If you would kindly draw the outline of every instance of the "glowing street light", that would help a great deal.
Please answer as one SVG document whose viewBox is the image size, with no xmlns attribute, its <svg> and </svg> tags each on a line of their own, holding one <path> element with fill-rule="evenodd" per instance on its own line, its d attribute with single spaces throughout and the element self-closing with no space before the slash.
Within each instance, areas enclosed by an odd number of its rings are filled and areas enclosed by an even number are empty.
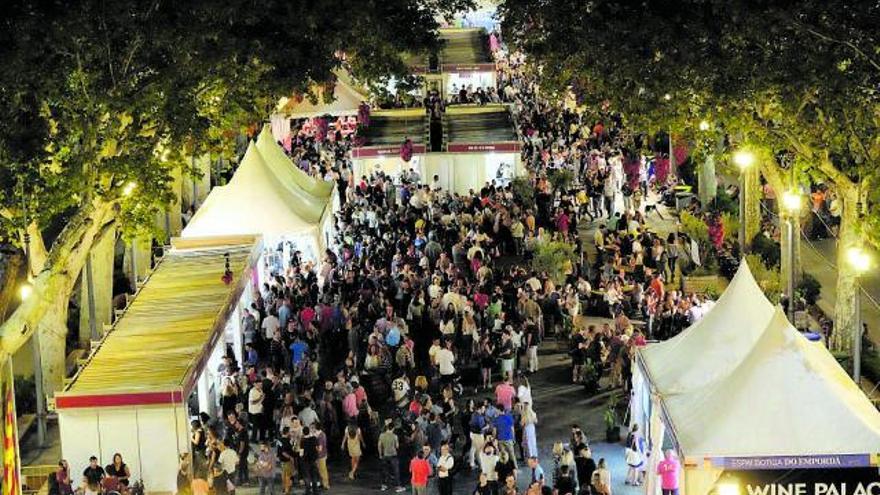
<svg viewBox="0 0 880 495">
<path fill-rule="evenodd" d="M 666 93 L 665 95 L 664 93 L 663 99 L 666 101 L 670 101 L 672 99 L 672 95 L 668 93 Z"/>
<path fill-rule="evenodd" d="M 733 155 L 733 161 L 742 172 L 739 177 L 739 209 L 740 213 L 739 240 L 740 254 L 744 256 L 747 245 L 745 237 L 746 235 L 745 221 L 746 211 L 746 194 L 748 194 L 746 183 L 746 171 L 755 163 L 755 156 L 750 150 L 738 150 Z"/>
<path fill-rule="evenodd" d="M 802 204 L 802 197 L 796 190 L 790 190 L 783 193 L 781 199 L 781 204 L 783 211 L 787 214 L 782 217 L 785 219 L 785 226 L 783 247 L 787 249 L 786 254 L 788 258 L 786 292 L 788 299 L 788 317 L 791 322 L 795 322 L 795 297 L 796 273 L 797 245 L 796 238 L 799 230 L 795 227 Z"/>
<path fill-rule="evenodd" d="M 19 295 L 21 300 L 24 301 L 30 297 L 33 292 L 33 285 L 29 281 L 25 281 L 19 289 Z"/>
<path fill-rule="evenodd" d="M 704 132 L 709 130 L 711 126 L 709 122 L 706 120 L 702 120 L 699 124 L 699 130 Z"/>
<path fill-rule="evenodd" d="M 802 196 L 795 191 L 785 191 L 782 196 L 782 204 L 785 210 L 790 213 L 794 213 L 798 212 L 801 208 L 802 204 Z"/>
<path fill-rule="evenodd" d="M 870 256 L 866 251 L 859 247 L 850 247 L 847 251 L 847 261 L 855 272 L 855 287 L 854 314 L 853 320 L 855 324 L 853 335 L 853 379 L 856 384 L 860 386 L 861 370 L 861 359 L 862 325 L 860 304 L 861 296 L 861 291 L 860 276 L 866 272 L 871 268 L 872 262 Z"/>
<path fill-rule="evenodd" d="M 871 266 L 871 259 L 867 252 L 858 247 L 851 247 L 847 252 L 847 260 L 855 271 L 860 275 L 866 272 Z"/>
<path fill-rule="evenodd" d="M 745 170 L 754 164 L 755 158 L 754 154 L 747 150 L 740 150 L 735 152 L 733 156 L 733 160 L 734 164 L 738 166 L 741 170 Z"/>
</svg>

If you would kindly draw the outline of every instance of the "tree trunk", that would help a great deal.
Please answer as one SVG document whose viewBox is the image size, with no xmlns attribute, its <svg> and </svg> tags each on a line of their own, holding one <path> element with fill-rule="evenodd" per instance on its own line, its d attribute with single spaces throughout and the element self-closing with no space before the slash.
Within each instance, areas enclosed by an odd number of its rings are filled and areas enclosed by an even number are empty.
<svg viewBox="0 0 880 495">
<path fill-rule="evenodd" d="M 0 327 L 2 342 L 0 349 L 0 361 L 13 354 L 26 343 L 36 329 L 40 330 L 45 389 L 48 393 L 60 389 L 63 383 L 64 371 L 67 307 L 74 285 L 92 245 L 115 221 L 117 206 L 116 202 L 102 203 L 85 206 L 71 219 L 48 253 L 45 265 L 41 272 L 35 275 L 33 292 Z"/>
<path fill-rule="evenodd" d="M 744 244 L 749 248 L 753 239 L 760 231 L 761 221 L 761 211 L 760 202 L 762 197 L 762 193 L 760 183 L 760 175 L 756 167 L 749 167 L 743 172 L 744 176 L 744 184 L 745 190 L 740 192 L 740 194 L 745 194 L 745 212 L 742 213 L 741 221 L 744 221 L 744 229 L 745 235 Z"/>
<path fill-rule="evenodd" d="M 831 350 L 848 353 L 852 353 L 853 338 L 857 324 L 855 316 L 855 297 L 857 297 L 856 274 L 847 257 L 847 251 L 851 248 L 859 245 L 859 238 L 857 230 L 858 213 L 857 208 L 858 198 L 856 188 L 838 184 L 837 189 L 843 206 L 841 216 L 841 222 L 837 244 L 837 274 L 834 325 L 831 341 Z"/>
<path fill-rule="evenodd" d="M 715 161 L 715 156 L 710 153 L 701 164 L 698 176 L 698 192 L 700 201 L 705 210 L 715 198 L 717 190 L 717 185 Z"/>
</svg>

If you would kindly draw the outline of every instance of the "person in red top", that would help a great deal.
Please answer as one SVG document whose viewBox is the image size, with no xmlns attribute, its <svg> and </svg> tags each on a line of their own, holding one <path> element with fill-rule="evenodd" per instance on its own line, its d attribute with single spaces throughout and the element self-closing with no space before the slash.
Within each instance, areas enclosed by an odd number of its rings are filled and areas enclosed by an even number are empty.
<svg viewBox="0 0 880 495">
<path fill-rule="evenodd" d="M 414 495 L 426 495 L 428 479 L 431 473 L 431 468 L 429 463 L 425 458 L 424 450 L 419 450 L 416 456 L 411 460 L 410 465 L 412 493 Z"/>
<path fill-rule="evenodd" d="M 510 382 L 510 378 L 508 375 L 503 381 L 497 385 L 495 391 L 496 399 L 496 403 L 502 404 L 505 410 L 509 411 L 512 407 L 512 402 L 513 398 L 517 393 Z"/>
</svg>

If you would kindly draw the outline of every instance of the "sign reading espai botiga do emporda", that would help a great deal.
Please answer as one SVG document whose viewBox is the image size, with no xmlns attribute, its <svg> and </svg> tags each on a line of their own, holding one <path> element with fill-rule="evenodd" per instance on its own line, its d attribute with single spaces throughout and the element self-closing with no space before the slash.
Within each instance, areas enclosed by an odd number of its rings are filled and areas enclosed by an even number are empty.
<svg viewBox="0 0 880 495">
<path fill-rule="evenodd" d="M 716 485 L 718 495 L 736 494 L 741 495 L 880 495 L 880 472 L 877 467 L 860 467 L 858 468 L 841 468 L 837 469 L 819 468 L 772 470 L 725 471 Z"/>
</svg>

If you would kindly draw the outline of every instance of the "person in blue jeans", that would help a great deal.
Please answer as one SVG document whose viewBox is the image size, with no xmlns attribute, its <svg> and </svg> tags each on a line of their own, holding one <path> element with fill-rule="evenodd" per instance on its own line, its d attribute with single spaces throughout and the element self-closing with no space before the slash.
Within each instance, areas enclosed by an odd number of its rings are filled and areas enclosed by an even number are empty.
<svg viewBox="0 0 880 495">
<path fill-rule="evenodd" d="M 510 411 L 504 410 L 504 406 L 498 403 L 497 408 L 501 412 L 494 420 L 494 424 L 499 445 L 499 450 L 507 452 L 509 456 L 518 470 L 514 448 L 514 421 Z"/>
</svg>

